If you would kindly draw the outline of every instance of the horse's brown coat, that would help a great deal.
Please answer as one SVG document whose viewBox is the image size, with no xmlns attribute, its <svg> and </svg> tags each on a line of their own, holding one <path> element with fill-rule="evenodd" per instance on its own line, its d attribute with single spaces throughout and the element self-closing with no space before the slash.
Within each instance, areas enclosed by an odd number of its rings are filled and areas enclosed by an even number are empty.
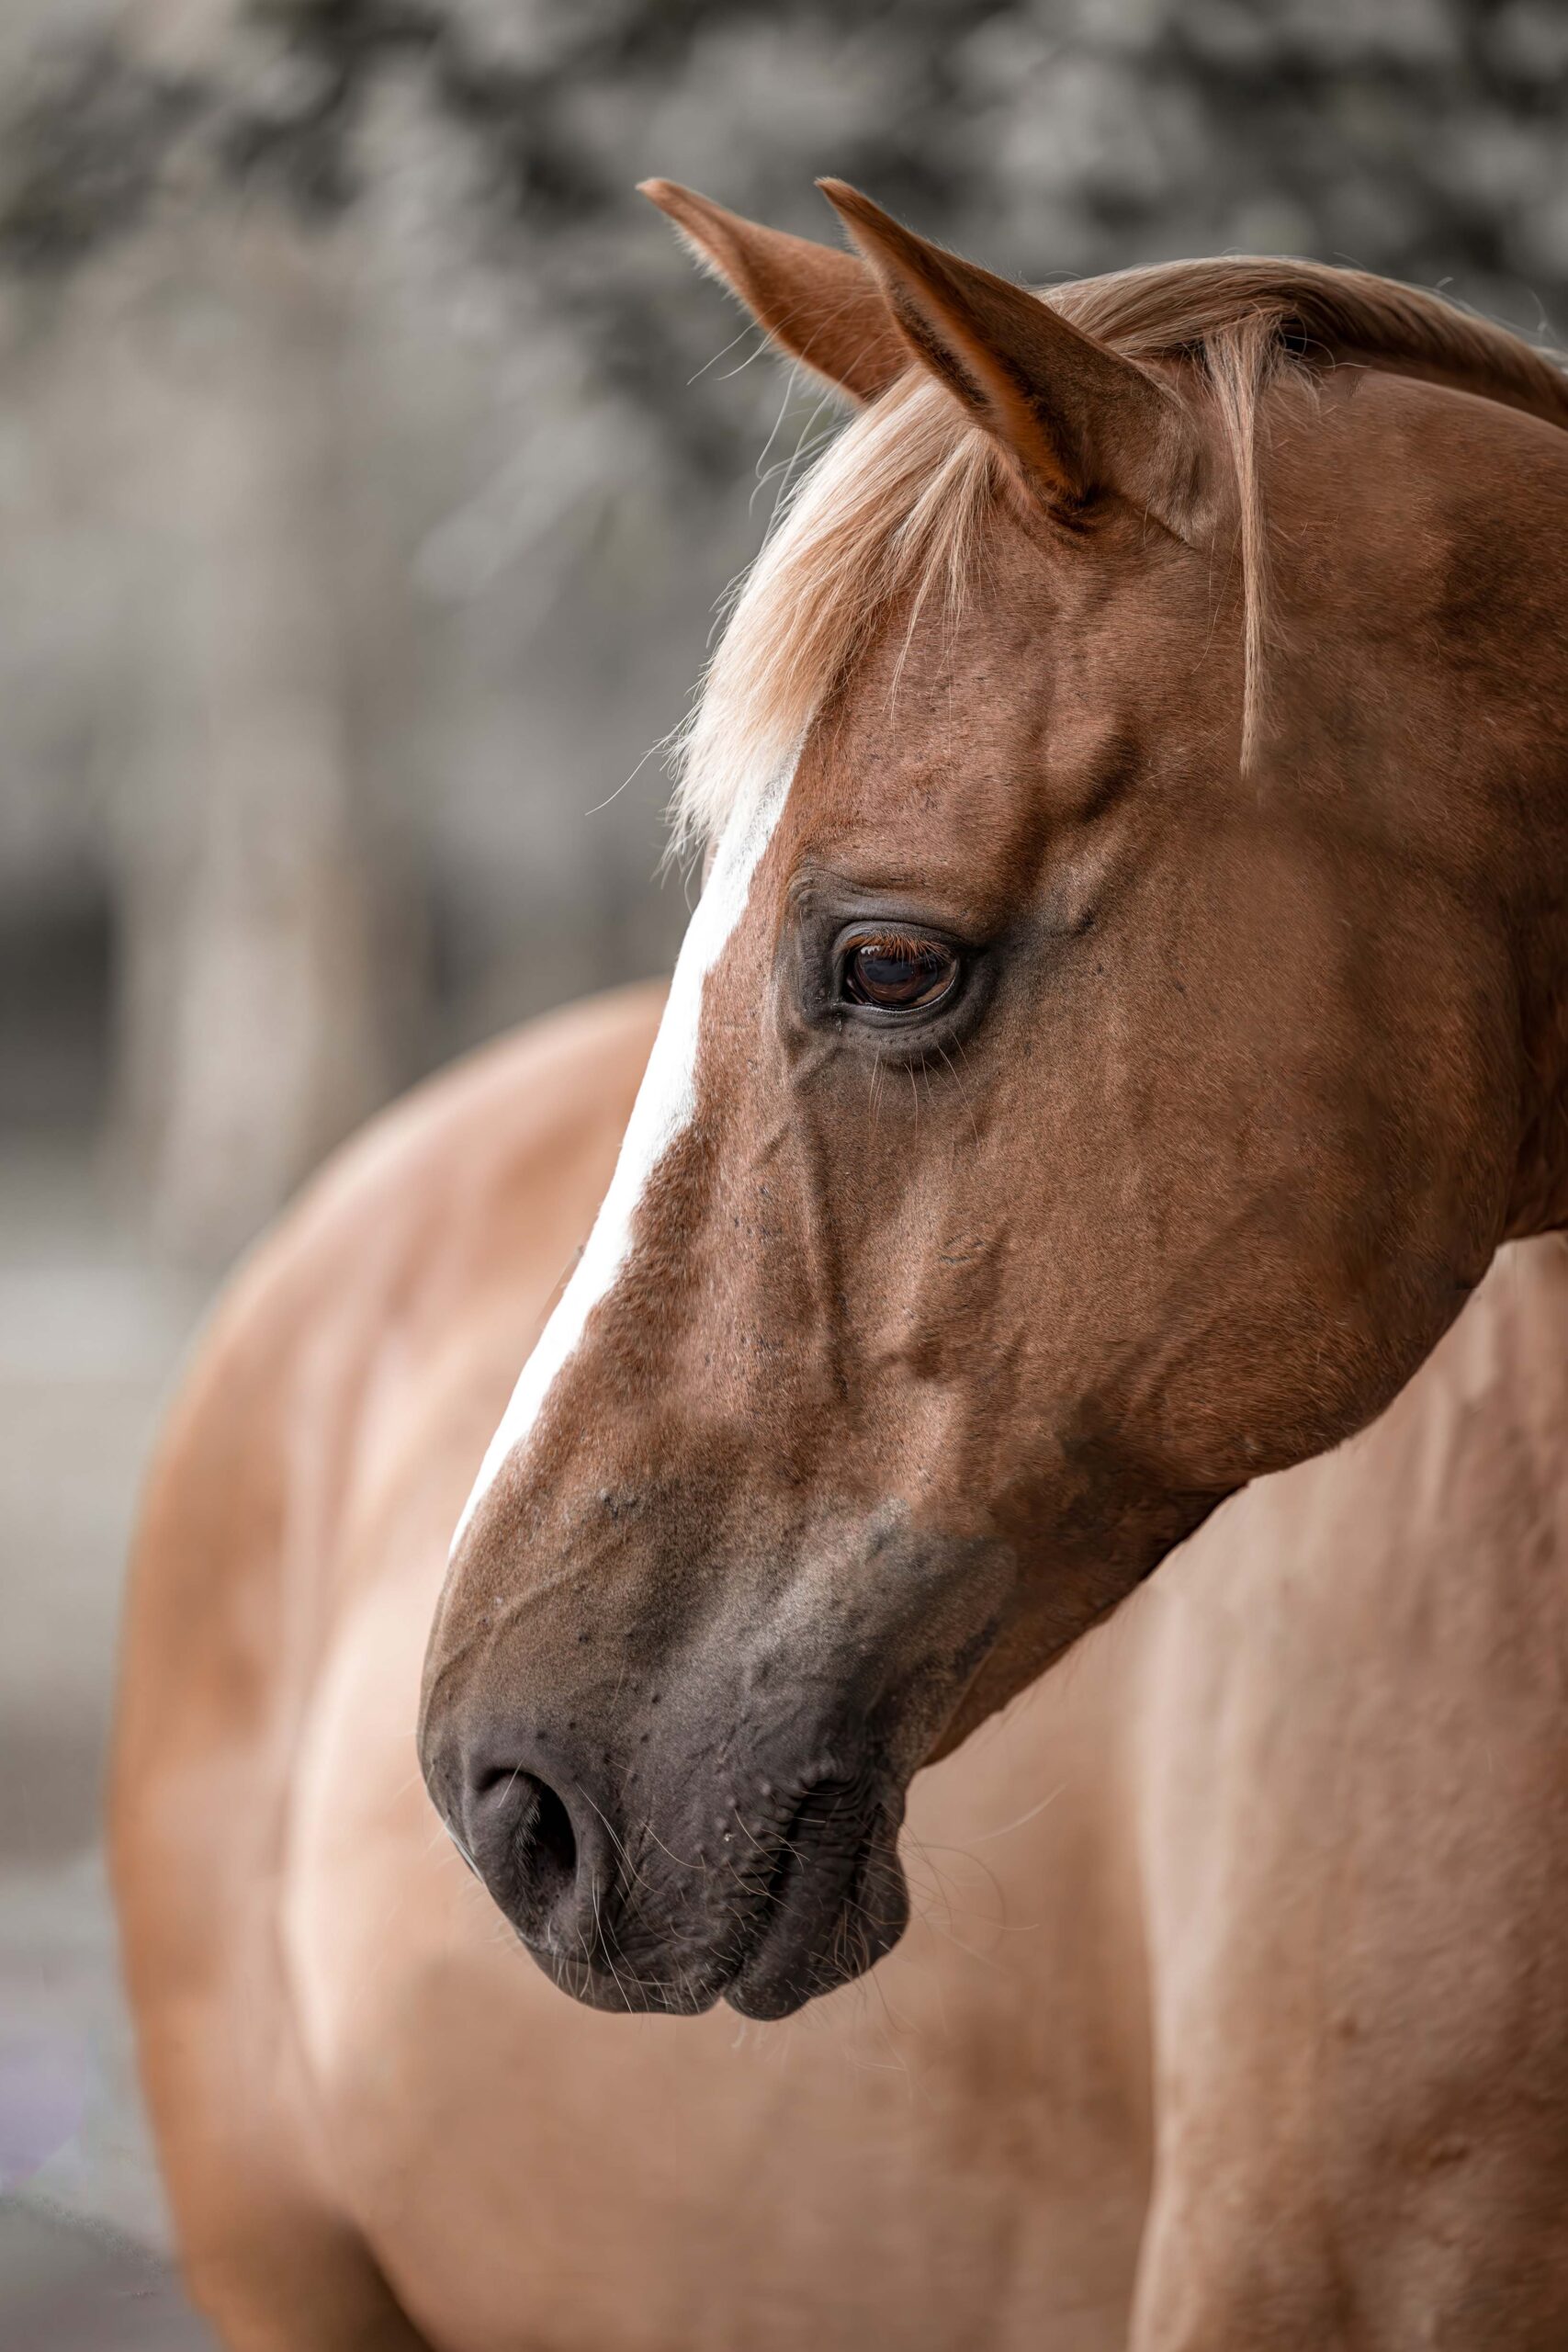
<svg viewBox="0 0 1568 2352">
<path fill-rule="evenodd" d="M 730 1837 L 770 1839 L 773 1759 L 807 1772 L 869 1725 L 887 1834 L 915 1765 L 1028 1695 L 913 1785 L 914 1928 L 875 1975 L 781 2029 L 573 2011 L 522 1959 L 439 1834 L 414 1772 L 411 1714 L 444 1541 L 508 1374 L 607 1166 L 649 1029 L 646 1000 L 575 1016 L 429 1095 L 345 1164 L 250 1272 L 205 1356 L 154 1480 L 134 1607 L 118 1776 L 117 1861 L 149 2079 L 194 2277 L 237 2346 L 621 2352 L 828 2345 L 1242 2352 L 1242 2346 L 1558 2346 L 1568 2331 L 1563 1829 L 1565 1261 L 1555 1238 L 1495 1250 L 1564 1219 L 1564 515 L 1568 443 L 1556 424 L 1416 372 L 1282 370 L 1259 394 L 1259 472 L 1274 543 L 1273 636 L 1254 759 L 1240 772 L 1247 639 L 1224 573 L 1240 523 L 1204 386 L 1169 376 L 1208 451 L 1190 530 L 1152 526 L 1102 452 L 1067 518 L 1030 464 L 987 507 L 984 557 L 961 604 L 892 606 L 821 708 L 739 927 L 707 985 L 695 1116 L 640 1209 L 635 1252 L 455 1559 L 426 1679 L 425 1763 L 446 1804 L 467 1747 L 525 1717 L 610 1813 L 612 1927 L 551 1965 L 593 2000 L 782 2006 L 871 1956 L 852 1928 L 798 1972 L 752 1977 L 726 1922 L 759 1899 Z M 824 942 L 867 908 L 976 944 L 989 995 L 919 1068 L 901 1068 L 820 1008 Z M 1062 1676 L 1033 1679 L 1209 1509 L 1246 1487 Z"/>
</svg>

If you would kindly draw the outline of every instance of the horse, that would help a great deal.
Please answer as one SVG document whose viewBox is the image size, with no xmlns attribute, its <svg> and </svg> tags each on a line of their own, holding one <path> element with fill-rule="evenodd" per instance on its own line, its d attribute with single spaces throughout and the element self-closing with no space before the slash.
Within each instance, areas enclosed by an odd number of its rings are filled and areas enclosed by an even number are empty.
<svg viewBox="0 0 1568 2352">
<path fill-rule="evenodd" d="M 1263 258 L 1165 265 L 1034 292 L 945 252 L 832 181 L 846 248 L 782 235 L 662 181 L 646 190 L 773 341 L 852 411 L 796 490 L 732 610 L 682 743 L 677 828 L 706 872 L 671 982 L 577 1007 L 485 1050 L 383 1115 L 326 1170 L 238 1275 L 195 1359 L 152 1468 L 132 1571 L 113 1778 L 112 1860 L 144 2079 L 191 2290 L 234 2352 L 1109 2352 L 1560 2347 L 1568 2337 L 1567 1419 L 1568 382 L 1545 353 L 1437 299 L 1353 271 Z"/>
</svg>

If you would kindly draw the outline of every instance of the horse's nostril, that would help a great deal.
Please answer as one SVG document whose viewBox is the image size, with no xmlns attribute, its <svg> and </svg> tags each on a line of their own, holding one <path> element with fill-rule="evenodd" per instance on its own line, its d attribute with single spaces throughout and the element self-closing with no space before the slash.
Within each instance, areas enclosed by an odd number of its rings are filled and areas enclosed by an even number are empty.
<svg viewBox="0 0 1568 2352">
<path fill-rule="evenodd" d="M 538 1937 L 565 1925 L 578 1889 L 580 1860 L 578 1841 L 567 1803 L 547 1781 L 520 1767 L 491 1770 L 476 1780 L 473 1792 L 472 1842 L 479 1871 L 526 1935 Z"/>
<path fill-rule="evenodd" d="M 518 1840 L 526 1840 L 526 1858 L 520 1853 L 519 1863 L 543 1907 L 548 1907 L 575 1887 L 578 1869 L 578 1846 L 568 1808 L 556 1792 L 546 1783 L 536 1781 L 536 1799 L 530 1822 L 519 1825 Z"/>
</svg>

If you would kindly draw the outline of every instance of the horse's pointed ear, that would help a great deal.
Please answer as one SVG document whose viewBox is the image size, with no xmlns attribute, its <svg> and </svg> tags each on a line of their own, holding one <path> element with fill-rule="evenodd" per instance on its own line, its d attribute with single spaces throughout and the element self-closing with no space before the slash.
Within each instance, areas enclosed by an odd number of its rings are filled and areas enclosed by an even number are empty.
<svg viewBox="0 0 1568 2352">
<path fill-rule="evenodd" d="M 656 178 L 640 184 L 639 191 L 671 219 L 689 245 L 747 306 L 774 342 L 852 399 L 863 404 L 874 399 L 910 365 L 908 348 L 893 320 L 876 277 L 859 255 L 750 222 L 684 187 Z"/>
<path fill-rule="evenodd" d="M 846 223 L 885 290 L 888 304 L 915 356 L 941 379 L 999 446 L 1028 490 L 1052 512 L 1074 514 L 1100 492 L 1115 491 L 1184 535 L 1195 482 L 1199 440 L 1193 420 L 1174 391 L 1148 371 L 1083 334 L 1041 298 L 917 236 L 857 191 L 841 182 L 822 179 L 818 185 Z"/>
</svg>

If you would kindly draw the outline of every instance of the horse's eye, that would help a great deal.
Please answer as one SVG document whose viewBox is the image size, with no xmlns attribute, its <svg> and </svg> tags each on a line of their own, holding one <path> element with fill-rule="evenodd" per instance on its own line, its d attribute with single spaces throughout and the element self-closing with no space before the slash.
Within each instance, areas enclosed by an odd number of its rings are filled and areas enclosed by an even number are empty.
<svg viewBox="0 0 1568 2352">
<path fill-rule="evenodd" d="M 863 937 L 852 946 L 843 967 L 843 993 L 851 1001 L 895 1012 L 923 1010 L 933 1005 L 948 994 L 958 978 L 959 959 L 953 949 L 938 940 L 898 933 Z"/>
</svg>

